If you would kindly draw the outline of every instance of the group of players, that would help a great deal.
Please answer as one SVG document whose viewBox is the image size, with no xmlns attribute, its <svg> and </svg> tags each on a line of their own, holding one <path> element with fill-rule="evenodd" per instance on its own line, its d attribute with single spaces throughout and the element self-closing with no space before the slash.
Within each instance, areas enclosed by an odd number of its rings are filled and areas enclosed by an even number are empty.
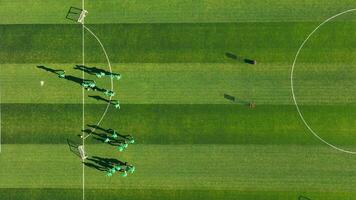
<svg viewBox="0 0 356 200">
<path fill-rule="evenodd" d="M 108 77 L 112 79 L 120 80 L 121 78 L 121 74 L 110 72 L 104 71 L 106 70 L 99 69 L 95 67 L 78 66 L 77 65 L 75 69 L 79 69 L 94 75 L 99 78 L 107 76 Z M 97 86 L 95 81 L 93 80 L 83 80 L 81 84 L 86 90 L 90 90 L 91 89 L 95 91 L 99 89 Z M 110 90 L 105 89 L 101 90 L 100 88 L 100 91 L 102 91 L 104 95 L 111 98 L 114 96 L 115 96 L 115 92 Z M 119 100 L 110 100 L 110 103 L 116 108 L 120 109 L 120 104 Z M 61 70 L 57 72 L 59 78 L 64 78 L 66 77 L 65 72 L 64 70 Z"/>
<path fill-rule="evenodd" d="M 128 144 L 134 144 L 135 142 L 134 138 L 130 135 L 122 135 L 118 134 L 115 130 L 111 129 L 106 130 L 111 135 L 107 137 L 104 142 L 107 143 L 111 144 L 116 146 L 118 151 L 122 152 L 123 151 L 128 147 Z M 111 177 L 114 173 L 118 171 L 118 173 L 119 171 L 121 176 L 126 177 L 128 173 L 134 173 L 135 169 L 136 168 L 132 165 L 126 162 L 122 164 L 112 164 L 112 168 L 110 168 L 105 175 Z"/>
</svg>

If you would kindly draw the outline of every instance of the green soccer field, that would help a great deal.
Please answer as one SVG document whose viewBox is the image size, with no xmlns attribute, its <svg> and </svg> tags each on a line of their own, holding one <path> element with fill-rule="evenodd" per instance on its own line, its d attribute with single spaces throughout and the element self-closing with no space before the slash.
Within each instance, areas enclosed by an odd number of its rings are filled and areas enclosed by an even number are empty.
<svg viewBox="0 0 356 200">
<path fill-rule="evenodd" d="M 97 40 L 86 30 L 82 36 L 82 25 L 64 18 L 70 6 L 82 7 L 82 2 L 77 0 L 62 1 L 46 0 L 0 0 L 0 70 L 1 128 L 0 177 L 0 199 L 28 200 L 47 199 L 60 200 L 64 199 L 107 200 L 112 199 L 143 200 L 218 199 L 237 200 L 325 200 L 356 199 L 356 154 L 348 154 L 332 148 L 313 136 L 299 116 L 292 97 L 291 86 L 291 71 L 294 58 L 302 42 L 322 22 L 333 15 L 356 7 L 356 2 L 349 0 L 302 1 L 282 0 L 192 0 L 125 0 L 85 1 L 85 9 L 89 11 L 84 24 L 101 40 L 111 62 L 112 71 L 122 74 L 122 79 L 113 81 L 115 96 L 121 102 L 121 109 L 116 109 L 111 105 L 107 109 L 107 102 L 97 96 L 109 99 L 98 91 L 84 91 L 77 80 L 82 78 L 83 72 L 73 68 L 83 62 L 83 37 L 85 65 L 110 71 L 105 55 Z M 300 53 L 293 72 L 294 93 L 302 115 L 318 136 L 338 148 L 349 151 L 356 151 L 356 53 L 356 10 L 342 15 L 323 25 L 309 39 Z M 118 152 L 115 147 L 101 142 L 99 136 L 93 135 L 84 140 L 87 156 L 115 159 L 132 163 L 136 168 L 135 173 L 123 178 L 116 174 L 106 178 L 105 172 L 83 164 L 80 158 L 70 151 L 67 140 L 82 144 L 83 125 L 86 130 L 100 121 L 100 127 L 114 129 L 124 134 L 131 134 L 137 140 L 123 152 Z M 95 80 L 99 87 L 108 89 L 112 86 L 109 78 L 101 78 L 85 73 L 85 79 Z M 42 66 L 55 70 L 63 70 L 73 79 L 61 79 L 55 74 L 37 67 Z M 244 59 L 257 60 L 256 66 L 246 63 Z M 236 97 L 233 103 L 223 95 Z M 256 107 L 250 108 L 248 103 L 254 103 Z"/>
</svg>

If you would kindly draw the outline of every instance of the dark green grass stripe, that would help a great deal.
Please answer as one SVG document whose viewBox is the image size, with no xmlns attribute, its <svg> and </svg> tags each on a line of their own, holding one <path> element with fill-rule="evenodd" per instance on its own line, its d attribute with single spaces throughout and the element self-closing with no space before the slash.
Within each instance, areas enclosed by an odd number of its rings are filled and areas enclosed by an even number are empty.
<svg viewBox="0 0 356 200">
<path fill-rule="evenodd" d="M 303 39 L 318 23 L 314 22 L 304 22 L 296 23 L 280 22 L 276 23 L 196 23 L 186 24 L 182 23 L 176 24 L 117 24 L 87 25 L 102 40 L 112 62 L 221 62 L 237 62 L 227 58 L 224 53 L 231 52 L 242 58 L 252 58 L 264 62 L 291 62 L 291 58 Z M 81 61 L 81 27 L 77 25 L 0 25 L 1 44 L 0 55 L 0 63 L 73 63 Z M 105 62 L 105 58 L 96 40 L 87 32 L 86 37 L 86 62 Z M 351 26 L 353 22 L 340 22 L 329 29 Z M 347 51 L 347 47 L 338 47 L 340 51 Z"/>
<path fill-rule="evenodd" d="M 239 56 L 239 61 L 244 58 L 256 59 L 261 62 L 290 62 L 300 44 L 313 29 L 317 26 L 320 22 L 279 22 L 275 23 L 233 23 L 149 24 L 115 24 L 87 25 L 102 41 L 109 55 L 112 62 L 147 62 L 151 63 L 166 62 L 237 62 L 231 59 L 226 58 L 225 53 L 231 52 Z M 45 62 L 60 63 L 71 63 L 81 61 L 81 28 L 77 25 L 0 25 L 1 44 L 0 63 L 41 63 Z M 349 45 L 353 43 L 354 28 L 356 22 L 334 22 L 326 25 L 318 33 L 316 38 L 312 37 L 313 47 L 308 48 L 309 54 L 319 53 L 321 57 L 335 57 L 342 61 L 349 62 L 353 55 Z M 86 62 L 105 62 L 105 58 L 100 47 L 95 39 L 87 32 L 86 37 Z M 306 57 L 305 62 L 315 61 L 315 57 Z M 326 43 L 330 43 L 327 49 L 319 49 Z M 337 55 L 331 54 L 336 51 Z"/>
<path fill-rule="evenodd" d="M 90 200 L 94 200 L 98 199 L 103 200 L 115 199 L 128 200 L 154 200 L 158 199 L 167 200 L 178 200 L 182 199 L 191 200 L 201 199 L 208 200 L 214 200 L 218 199 L 231 200 L 241 199 L 246 200 L 297 200 L 299 196 L 307 197 L 311 200 L 326 200 L 347 199 L 349 200 L 356 199 L 356 193 L 348 192 L 343 193 L 339 192 L 313 192 L 291 191 L 246 191 L 224 190 L 154 190 L 120 189 L 113 190 L 97 189 L 85 189 L 85 199 Z M 45 200 L 50 199 L 54 200 L 73 199 L 82 199 L 82 189 L 36 189 L 14 188 L 7 188 L 5 189 L 0 189 L 0 199 L 23 200 Z"/>
<path fill-rule="evenodd" d="M 116 129 L 124 134 L 132 134 L 137 138 L 137 142 L 143 144 L 321 144 L 306 129 L 299 118 L 294 106 L 280 105 L 259 105 L 254 109 L 240 105 L 149 105 L 130 105 L 123 105 L 121 110 L 110 109 L 102 123 L 103 127 Z M 67 138 L 76 138 L 81 133 L 82 109 L 81 105 L 33 104 L 2 104 L 2 129 L 3 143 L 65 143 Z M 335 144 L 346 145 L 355 144 L 355 125 L 353 121 L 356 117 L 356 106 L 343 106 L 305 106 L 301 107 L 306 118 L 310 123 L 321 135 Z M 105 105 L 85 105 L 85 124 L 96 124 L 106 106 Z"/>
</svg>

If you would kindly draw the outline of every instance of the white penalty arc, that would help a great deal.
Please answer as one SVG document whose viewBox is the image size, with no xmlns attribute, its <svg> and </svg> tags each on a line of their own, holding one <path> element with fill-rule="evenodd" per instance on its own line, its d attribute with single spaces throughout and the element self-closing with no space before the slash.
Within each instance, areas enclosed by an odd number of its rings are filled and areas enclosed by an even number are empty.
<svg viewBox="0 0 356 200">
<path fill-rule="evenodd" d="M 350 9 L 345 11 L 344 11 L 337 14 L 327 19 L 317 26 L 307 37 L 303 42 L 299 48 L 296 54 L 293 62 L 290 76 L 292 96 L 295 105 L 298 113 L 302 121 L 309 131 L 319 140 L 330 147 L 338 151 L 345 153 L 352 154 L 356 154 L 356 152 L 354 151 L 346 150 L 342 148 L 336 146 L 327 141 L 319 136 L 310 126 L 306 121 L 298 105 L 294 91 L 294 85 L 293 78 L 295 65 L 299 55 L 302 49 L 311 36 L 322 26 L 331 20 L 335 18 L 344 14 L 356 11 L 356 9 Z"/>
<path fill-rule="evenodd" d="M 100 40 L 89 28 L 84 25 L 82 26 L 97 40 L 101 47 L 105 55 L 109 69 L 110 73 L 112 73 L 112 70 L 110 60 L 108 56 L 104 46 Z M 109 97 L 109 101 L 106 107 L 104 112 L 99 120 L 96 125 L 97 126 L 99 126 L 107 113 L 108 109 L 109 109 L 110 103 L 112 99 L 112 97 Z M 84 139 L 84 140 L 90 136 L 93 131 L 94 132 L 96 129 L 97 128 L 93 128 L 89 131 L 92 132 L 90 133 L 82 139 Z M 114 89 L 113 83 L 113 79 L 111 77 L 111 91 L 115 90 Z"/>
</svg>

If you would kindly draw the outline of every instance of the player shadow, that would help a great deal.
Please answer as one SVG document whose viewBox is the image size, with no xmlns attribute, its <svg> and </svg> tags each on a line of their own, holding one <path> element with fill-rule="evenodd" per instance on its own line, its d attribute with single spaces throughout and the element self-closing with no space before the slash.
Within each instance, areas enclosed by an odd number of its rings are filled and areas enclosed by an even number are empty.
<svg viewBox="0 0 356 200">
<path fill-rule="evenodd" d="M 107 132 L 103 133 L 98 133 L 93 131 L 89 129 L 86 129 L 81 131 L 84 132 L 88 134 L 92 134 L 94 136 L 93 139 L 103 143 L 106 143 L 112 146 L 117 146 L 122 143 L 126 141 L 118 139 L 111 138 L 109 134 Z M 110 138 L 110 140 L 109 142 L 105 142 L 105 140 L 108 138 Z"/>
<path fill-rule="evenodd" d="M 113 132 L 109 131 L 112 129 L 105 129 L 99 126 L 95 125 L 91 125 L 87 124 L 87 126 L 95 129 L 100 130 L 108 134 L 110 134 Z M 119 133 L 115 133 L 119 136 L 117 137 L 120 137 L 124 139 L 127 139 L 131 136 L 129 135 L 123 135 Z M 120 139 L 119 141 L 121 141 Z"/>
<path fill-rule="evenodd" d="M 65 70 L 58 69 L 60 70 L 55 69 L 52 69 L 45 66 L 40 65 L 38 66 L 37 67 L 37 68 L 42 69 L 48 72 L 55 73 L 53 74 L 59 75 L 59 73 L 57 73 Z"/>
<path fill-rule="evenodd" d="M 224 96 L 224 98 L 230 101 L 230 102 L 239 104 L 244 105 L 249 105 L 250 103 L 249 101 L 241 100 L 243 99 L 238 99 L 235 97 L 231 95 L 225 93 Z"/>
<path fill-rule="evenodd" d="M 248 64 L 251 64 L 254 65 L 258 63 L 254 60 L 246 58 L 240 57 L 242 56 L 237 56 L 236 54 L 229 52 L 225 52 L 225 56 L 230 59 L 241 62 Z"/>
<path fill-rule="evenodd" d="M 111 103 L 111 101 L 104 98 L 100 96 L 96 95 L 88 95 L 88 97 L 92 98 L 98 101 L 102 101 L 107 103 Z"/>
<path fill-rule="evenodd" d="M 71 75 L 66 75 L 64 79 L 71 81 L 80 85 L 83 85 L 81 84 L 85 81 L 94 81 L 92 80 L 79 78 Z M 96 86 L 93 88 L 92 88 L 94 91 L 105 92 L 106 90 L 102 88 L 100 88 Z"/>
<path fill-rule="evenodd" d="M 82 83 L 85 81 L 92 81 L 94 80 L 85 79 L 77 77 L 70 75 L 65 75 L 65 77 L 63 77 L 63 79 L 76 83 L 82 86 Z M 37 68 L 42 69 L 48 72 L 55 73 L 53 74 L 59 75 L 59 71 L 60 72 L 65 70 L 59 70 L 53 69 L 43 66 L 37 66 Z M 96 86 L 93 89 L 93 90 L 101 92 L 105 92 L 106 90 L 102 88 L 100 88 Z"/>
<path fill-rule="evenodd" d="M 98 101 L 102 101 L 108 103 L 110 103 L 110 105 L 114 105 L 113 101 L 116 101 L 114 100 L 109 100 L 102 97 L 98 95 L 88 95 L 88 97 L 92 98 Z"/>
<path fill-rule="evenodd" d="M 125 165 L 126 163 L 114 158 L 105 158 L 96 156 L 92 156 L 92 157 L 86 159 L 86 162 L 84 162 L 85 165 L 91 168 L 101 171 L 107 171 L 109 170 L 116 165 Z"/>
<path fill-rule="evenodd" d="M 312 200 L 310 198 L 306 197 L 301 195 L 301 196 L 298 197 L 298 200 Z"/>
<path fill-rule="evenodd" d="M 91 75 L 96 75 L 102 73 L 104 73 L 106 75 L 111 73 L 107 71 L 96 67 L 90 67 L 82 65 L 77 65 L 73 68 L 75 69 L 86 72 L 87 73 Z"/>
</svg>

